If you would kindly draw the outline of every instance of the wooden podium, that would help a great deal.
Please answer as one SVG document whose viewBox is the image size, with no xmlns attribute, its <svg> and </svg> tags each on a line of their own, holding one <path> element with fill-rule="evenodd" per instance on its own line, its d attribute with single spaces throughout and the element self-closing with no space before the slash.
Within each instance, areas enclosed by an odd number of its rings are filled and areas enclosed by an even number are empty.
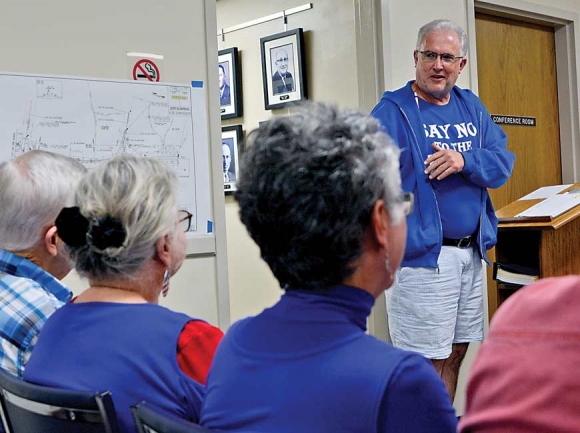
<svg viewBox="0 0 580 433">
<path fill-rule="evenodd" d="M 489 259 L 501 263 L 509 263 L 538 269 L 540 278 L 573 274 L 580 274 L 580 204 L 548 221 L 538 222 L 514 217 L 544 199 L 534 199 L 532 200 L 517 200 L 495 212 L 499 221 L 497 243 L 495 249 L 495 258 L 492 250 Z M 488 294 L 489 314 L 490 320 L 501 303 L 522 286 L 503 283 L 491 278 L 491 272 L 488 272 Z M 573 189 L 580 188 L 580 184 L 575 184 L 560 192 L 564 193 Z"/>
</svg>

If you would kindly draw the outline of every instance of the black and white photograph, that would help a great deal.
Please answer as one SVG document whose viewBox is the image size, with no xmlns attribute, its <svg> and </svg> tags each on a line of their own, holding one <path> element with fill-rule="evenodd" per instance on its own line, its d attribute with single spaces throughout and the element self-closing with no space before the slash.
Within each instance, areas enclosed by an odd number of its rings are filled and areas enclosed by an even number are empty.
<svg viewBox="0 0 580 433">
<path fill-rule="evenodd" d="M 222 152 L 222 168 L 224 184 L 224 190 L 226 193 L 236 191 L 235 183 L 240 174 L 239 165 L 239 148 L 241 144 L 243 134 L 241 125 L 234 125 L 222 127 L 222 138 L 221 142 Z"/>
<path fill-rule="evenodd" d="M 303 100 L 307 98 L 305 74 L 303 39 L 303 33 L 302 28 L 292 30 L 268 36 L 260 39 L 261 48 L 265 109 L 272 109 L 281 108 L 292 102 Z"/>
<path fill-rule="evenodd" d="M 226 119 L 242 116 L 242 99 L 241 76 L 241 71 L 239 67 L 239 59 L 237 47 L 233 47 L 225 50 L 220 50 L 218 54 L 218 77 L 220 93 L 220 104 L 221 118 Z"/>
</svg>

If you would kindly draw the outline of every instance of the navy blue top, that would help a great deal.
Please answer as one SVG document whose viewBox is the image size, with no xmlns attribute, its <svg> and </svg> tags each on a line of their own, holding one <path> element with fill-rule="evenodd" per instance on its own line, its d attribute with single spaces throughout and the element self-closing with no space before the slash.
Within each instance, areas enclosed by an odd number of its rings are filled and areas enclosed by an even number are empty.
<svg viewBox="0 0 580 433">
<path fill-rule="evenodd" d="M 202 408 L 201 423 L 210 428 L 240 432 L 414 432 L 456 432 L 455 413 L 443 384 L 429 361 L 417 354 L 397 349 L 366 334 L 366 320 L 374 303 L 374 297 L 359 288 L 340 286 L 326 291 L 288 291 L 277 304 L 258 315 L 238 322 L 231 327 L 218 348 L 207 380 L 206 395 Z"/>
<path fill-rule="evenodd" d="M 96 302 L 67 304 L 50 317 L 43 329 L 30 360 L 24 372 L 24 380 L 42 385 L 82 391 L 101 391 L 110 390 L 122 432 L 137 432 L 129 407 L 144 400 L 172 415 L 197 422 L 203 394 L 203 386 L 186 376 L 179 367 L 176 355 L 178 339 L 185 324 L 194 319 L 155 304 L 132 304 Z"/>
</svg>

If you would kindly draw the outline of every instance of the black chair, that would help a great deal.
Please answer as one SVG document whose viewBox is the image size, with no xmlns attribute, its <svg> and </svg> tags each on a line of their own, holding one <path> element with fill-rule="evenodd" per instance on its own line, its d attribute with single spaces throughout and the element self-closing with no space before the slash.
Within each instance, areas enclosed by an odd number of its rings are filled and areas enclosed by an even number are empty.
<svg viewBox="0 0 580 433">
<path fill-rule="evenodd" d="M 210 432 L 212 431 L 198 425 L 176 417 L 167 414 L 163 414 L 160 410 L 153 408 L 144 401 L 131 407 L 134 419 L 139 433 L 195 433 Z"/>
<path fill-rule="evenodd" d="M 36 385 L 26 382 L 0 368 L 0 413 L 6 432 L 15 433 L 119 433 L 117 418 L 110 392 L 80 392 Z"/>
</svg>

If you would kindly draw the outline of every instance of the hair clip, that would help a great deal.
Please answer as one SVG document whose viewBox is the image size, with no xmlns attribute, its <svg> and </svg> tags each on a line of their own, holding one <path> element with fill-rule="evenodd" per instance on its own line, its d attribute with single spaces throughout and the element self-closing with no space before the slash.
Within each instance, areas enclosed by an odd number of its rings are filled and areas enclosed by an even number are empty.
<svg viewBox="0 0 580 433">
<path fill-rule="evenodd" d="M 91 244 L 101 250 L 111 247 L 117 248 L 123 246 L 127 234 L 122 223 L 118 218 L 112 217 L 107 215 L 99 219 L 97 223 L 91 226 L 88 235 Z"/>
<path fill-rule="evenodd" d="M 80 208 L 76 206 L 74 207 L 63 208 L 56 219 L 55 223 L 59 237 L 68 245 L 72 247 L 79 247 L 85 245 L 87 241 L 86 237 L 89 225 L 89 221 L 80 213 Z"/>
</svg>

